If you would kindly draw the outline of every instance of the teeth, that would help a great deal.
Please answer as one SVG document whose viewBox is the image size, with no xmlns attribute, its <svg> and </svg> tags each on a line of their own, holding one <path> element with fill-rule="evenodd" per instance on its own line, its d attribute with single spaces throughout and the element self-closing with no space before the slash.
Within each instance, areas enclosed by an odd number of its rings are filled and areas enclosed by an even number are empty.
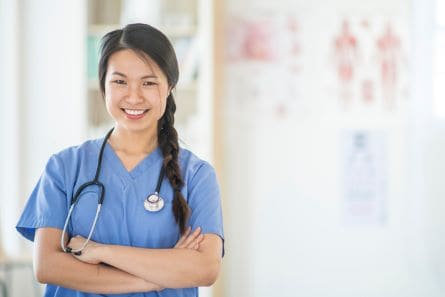
<svg viewBox="0 0 445 297">
<path fill-rule="evenodd" d="M 144 113 L 145 110 L 138 110 L 124 109 L 127 114 L 134 115 L 142 115 L 140 114 Z"/>
</svg>

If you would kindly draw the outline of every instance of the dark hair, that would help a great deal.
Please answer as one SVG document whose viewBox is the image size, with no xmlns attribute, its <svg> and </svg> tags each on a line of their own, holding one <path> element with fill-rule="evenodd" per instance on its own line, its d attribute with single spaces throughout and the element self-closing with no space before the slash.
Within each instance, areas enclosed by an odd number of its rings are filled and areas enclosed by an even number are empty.
<svg viewBox="0 0 445 297">
<path fill-rule="evenodd" d="M 121 29 L 115 30 L 108 33 L 101 39 L 99 67 L 98 71 L 100 87 L 103 96 L 105 96 L 105 79 L 107 72 L 109 57 L 116 52 L 125 49 L 130 49 L 144 58 L 147 56 L 154 61 L 166 76 L 169 87 L 173 90 L 178 80 L 179 72 L 177 59 L 172 45 L 166 36 L 157 29 L 149 25 L 137 23 L 139 24 L 130 24 Z M 189 213 L 189 208 L 181 192 L 184 183 L 178 161 L 179 150 L 178 135 L 174 125 L 174 114 L 176 110 L 176 104 L 172 93 L 170 92 L 167 99 L 165 112 L 158 122 L 158 143 L 160 147 L 164 158 L 163 163 L 165 172 L 174 191 L 174 197 L 172 205 L 172 210 L 176 221 L 182 234 L 184 233 Z"/>
</svg>

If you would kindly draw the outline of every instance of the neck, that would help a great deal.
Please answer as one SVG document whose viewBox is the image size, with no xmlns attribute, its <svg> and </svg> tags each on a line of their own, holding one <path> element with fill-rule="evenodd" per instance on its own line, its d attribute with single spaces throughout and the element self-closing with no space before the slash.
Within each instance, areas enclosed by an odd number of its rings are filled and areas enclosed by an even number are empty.
<svg viewBox="0 0 445 297">
<path fill-rule="evenodd" d="M 158 144 L 157 129 L 146 130 L 142 131 L 129 131 L 116 126 L 109 138 L 108 141 L 115 151 L 118 151 L 130 155 L 149 154 L 157 148 Z"/>
</svg>

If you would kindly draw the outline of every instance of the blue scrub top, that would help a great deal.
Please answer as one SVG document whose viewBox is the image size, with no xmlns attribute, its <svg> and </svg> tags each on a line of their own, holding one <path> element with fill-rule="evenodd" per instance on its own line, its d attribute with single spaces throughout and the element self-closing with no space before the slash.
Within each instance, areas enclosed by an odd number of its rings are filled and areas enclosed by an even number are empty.
<svg viewBox="0 0 445 297">
<path fill-rule="evenodd" d="M 104 150 L 102 167 L 99 179 L 105 186 L 105 197 L 92 240 L 100 243 L 149 248 L 173 248 L 180 236 L 179 229 L 172 212 L 173 191 L 167 177 L 164 178 L 160 193 L 165 202 L 164 208 L 158 212 L 148 212 L 144 207 L 144 199 L 155 190 L 163 158 L 162 153 L 159 147 L 143 159 L 135 168 L 128 172 L 108 142 Z M 96 171 L 97 161 L 103 138 L 88 141 L 79 146 L 68 148 L 52 156 L 49 160 L 44 171 L 32 193 L 16 226 L 18 232 L 33 242 L 36 228 L 46 227 L 63 228 L 72 197 L 80 185 L 93 179 Z M 188 222 L 193 230 L 201 226 L 203 234 L 210 233 L 218 234 L 224 241 L 222 215 L 219 188 L 214 170 L 208 163 L 198 158 L 188 150 L 181 148 L 179 154 L 179 162 L 185 185 L 181 190 L 192 212 Z M 80 197 L 74 209 L 68 229 L 69 234 L 87 237 L 97 208 L 98 189 L 89 187 Z M 198 296 L 198 288 L 186 288 L 184 289 L 167 289 L 157 292 L 111 295 L 114 296 Z M 81 292 L 54 285 L 46 285 L 45 296 L 106 296 Z"/>
</svg>

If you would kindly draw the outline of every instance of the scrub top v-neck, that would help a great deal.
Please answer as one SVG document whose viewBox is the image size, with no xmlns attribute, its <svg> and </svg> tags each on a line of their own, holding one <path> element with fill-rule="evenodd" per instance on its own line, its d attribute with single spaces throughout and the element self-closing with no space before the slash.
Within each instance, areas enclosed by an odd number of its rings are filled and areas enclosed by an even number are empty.
<svg viewBox="0 0 445 297">
<path fill-rule="evenodd" d="M 127 170 L 119 157 L 108 142 L 107 142 L 104 149 L 104 157 L 109 163 L 110 167 L 116 170 L 116 174 L 118 174 L 130 182 L 135 179 L 142 174 L 147 170 L 156 162 L 160 160 L 162 161 L 162 153 L 159 147 L 158 147 L 153 151 L 143 158 L 135 167 L 130 170 Z"/>
<path fill-rule="evenodd" d="M 105 197 L 92 240 L 102 243 L 149 248 L 173 248 L 179 237 L 179 229 L 172 212 L 173 190 L 167 178 L 164 178 L 160 194 L 165 201 L 164 208 L 158 212 L 148 212 L 144 207 L 144 199 L 155 190 L 163 158 L 161 150 L 157 148 L 137 164 L 132 170 L 128 171 L 110 145 L 106 144 L 104 152 L 100 181 L 105 185 Z M 80 185 L 94 177 L 99 151 L 103 138 L 88 141 L 79 146 L 68 148 L 52 156 L 49 160 L 43 173 L 28 200 L 16 228 L 26 239 L 33 240 L 36 228 L 51 227 L 62 229 L 72 195 Z M 201 227 L 203 234 L 210 233 L 217 234 L 224 240 L 219 189 L 214 170 L 208 163 L 198 158 L 188 150 L 181 148 L 179 154 L 179 162 L 185 185 L 181 191 L 192 211 L 188 223 L 194 229 Z M 97 190 L 91 189 L 82 194 L 73 212 L 68 231 L 71 235 L 87 236 L 94 218 L 97 202 Z M 167 289 L 159 292 L 115 295 L 112 296 L 198 296 L 197 288 Z M 105 296 L 80 292 L 53 285 L 47 285 L 45 296 Z"/>
</svg>

